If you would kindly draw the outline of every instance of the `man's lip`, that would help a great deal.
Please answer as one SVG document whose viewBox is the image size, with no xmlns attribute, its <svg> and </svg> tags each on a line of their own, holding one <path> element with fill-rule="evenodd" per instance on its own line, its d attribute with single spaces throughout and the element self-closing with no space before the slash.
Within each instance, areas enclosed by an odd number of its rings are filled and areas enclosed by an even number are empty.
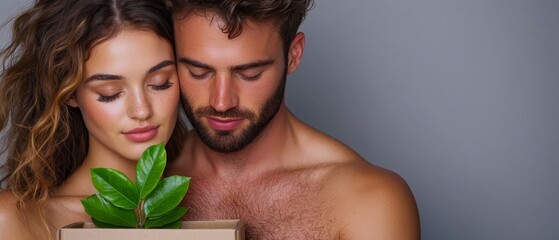
<svg viewBox="0 0 559 240">
<path fill-rule="evenodd" d="M 216 130 L 226 131 L 235 129 L 236 127 L 240 125 L 243 119 L 241 118 L 222 119 L 220 118 L 208 117 L 208 122 L 211 127 Z"/>
<path fill-rule="evenodd" d="M 156 136 L 158 131 L 158 127 L 151 126 L 148 126 L 144 127 L 138 127 L 131 130 L 123 133 L 126 139 L 127 139 L 134 142 L 144 142 L 148 141 L 152 139 Z"/>
</svg>

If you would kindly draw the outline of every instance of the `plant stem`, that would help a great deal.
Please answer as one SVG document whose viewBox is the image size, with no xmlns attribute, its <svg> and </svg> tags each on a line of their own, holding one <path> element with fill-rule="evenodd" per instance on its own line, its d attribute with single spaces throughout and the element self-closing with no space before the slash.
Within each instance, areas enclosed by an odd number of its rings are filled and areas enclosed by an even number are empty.
<svg viewBox="0 0 559 240">
<path fill-rule="evenodd" d="M 146 218 L 144 210 L 144 205 L 145 201 L 143 200 L 142 199 L 139 205 L 139 215 L 140 217 L 138 218 L 139 224 L 139 228 L 144 228 L 145 222 L 146 222 Z"/>
</svg>

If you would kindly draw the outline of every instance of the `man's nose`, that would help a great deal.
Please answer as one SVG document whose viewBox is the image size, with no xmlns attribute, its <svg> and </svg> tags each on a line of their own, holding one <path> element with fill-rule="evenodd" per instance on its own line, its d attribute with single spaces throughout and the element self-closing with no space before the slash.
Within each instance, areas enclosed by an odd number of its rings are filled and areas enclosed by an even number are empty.
<svg viewBox="0 0 559 240">
<path fill-rule="evenodd" d="M 210 104 L 216 111 L 223 112 L 238 106 L 237 88 L 233 81 L 232 77 L 228 74 L 221 74 L 216 76 L 215 81 L 213 81 L 213 85 L 211 88 Z"/>
</svg>

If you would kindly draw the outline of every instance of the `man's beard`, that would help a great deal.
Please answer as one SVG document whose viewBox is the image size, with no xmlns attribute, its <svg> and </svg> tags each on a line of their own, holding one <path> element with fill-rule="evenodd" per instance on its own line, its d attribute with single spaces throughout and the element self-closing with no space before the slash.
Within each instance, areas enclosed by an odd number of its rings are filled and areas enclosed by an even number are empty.
<svg viewBox="0 0 559 240">
<path fill-rule="evenodd" d="M 204 143 L 213 150 L 222 153 L 229 153 L 236 152 L 241 150 L 254 141 L 267 126 L 277 113 L 283 100 L 287 74 L 284 73 L 283 79 L 272 96 L 266 100 L 265 104 L 261 108 L 258 118 L 254 112 L 237 108 L 233 108 L 223 112 L 216 111 L 213 107 L 209 106 L 199 108 L 194 111 L 187 98 L 183 96 L 184 102 L 183 106 L 186 114 L 193 127 Z M 209 127 L 204 126 L 201 120 L 205 117 L 238 118 L 249 120 L 249 126 L 241 130 L 240 134 L 235 135 L 233 130 L 216 130 L 216 136 L 211 136 Z"/>
</svg>

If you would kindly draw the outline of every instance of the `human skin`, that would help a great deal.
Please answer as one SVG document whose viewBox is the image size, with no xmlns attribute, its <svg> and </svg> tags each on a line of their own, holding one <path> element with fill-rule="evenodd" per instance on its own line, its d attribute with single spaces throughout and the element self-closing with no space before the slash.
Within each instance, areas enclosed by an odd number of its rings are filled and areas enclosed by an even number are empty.
<svg viewBox="0 0 559 240">
<path fill-rule="evenodd" d="M 195 131 L 189 132 L 180 158 L 168 166 L 168 174 L 179 174 L 193 177 L 183 204 L 191 210 L 184 216 L 188 220 L 206 220 L 240 218 L 246 223 L 246 239 L 419 239 L 419 219 L 416 204 L 411 191 L 405 181 L 397 174 L 369 163 L 346 145 L 312 128 L 295 117 L 282 101 L 276 114 L 254 140 L 240 150 L 228 152 L 209 147 Z M 270 99 L 282 82 L 284 70 L 288 75 L 295 72 L 301 61 L 305 45 L 304 33 L 298 33 L 291 44 L 285 61 L 281 39 L 275 26 L 270 23 L 247 20 L 240 36 L 231 39 L 219 29 L 220 19 L 210 13 L 202 14 L 192 14 L 175 18 L 176 52 L 181 90 L 185 101 L 193 110 L 210 107 L 220 113 L 240 109 L 260 113 L 266 100 Z M 200 127 L 206 129 L 211 140 L 227 142 L 240 136 L 251 122 L 248 118 L 227 117 L 227 115 L 195 115 L 195 120 L 200 122 Z M 240 67 L 262 62 L 272 62 L 262 67 Z M 218 132 L 227 130 L 229 139 L 224 139 Z M 245 76 L 259 76 L 249 80 Z"/>
<path fill-rule="evenodd" d="M 134 181 L 136 164 L 144 150 L 151 145 L 168 142 L 176 122 L 180 93 L 174 60 L 173 48 L 170 43 L 153 32 L 125 28 L 111 38 L 94 46 L 91 50 L 89 59 L 85 62 L 84 77 L 74 96 L 66 104 L 80 109 L 89 134 L 89 151 L 83 163 L 56 191 L 53 198 L 49 199 L 45 207 L 45 213 L 53 230 L 77 221 L 92 221 L 84 211 L 80 200 L 97 192 L 91 183 L 90 169 L 100 167 L 118 169 Z M 42 228 L 30 229 L 27 226 L 43 226 L 38 220 L 30 219 L 31 224 L 25 225 L 18 220 L 23 214 L 17 211 L 15 200 L 10 192 L 1 192 L 0 197 L 0 232 L 8 239 L 42 239 L 37 236 L 47 238 L 48 233 L 42 232 Z M 130 133 L 134 129 L 143 131 Z"/>
</svg>

